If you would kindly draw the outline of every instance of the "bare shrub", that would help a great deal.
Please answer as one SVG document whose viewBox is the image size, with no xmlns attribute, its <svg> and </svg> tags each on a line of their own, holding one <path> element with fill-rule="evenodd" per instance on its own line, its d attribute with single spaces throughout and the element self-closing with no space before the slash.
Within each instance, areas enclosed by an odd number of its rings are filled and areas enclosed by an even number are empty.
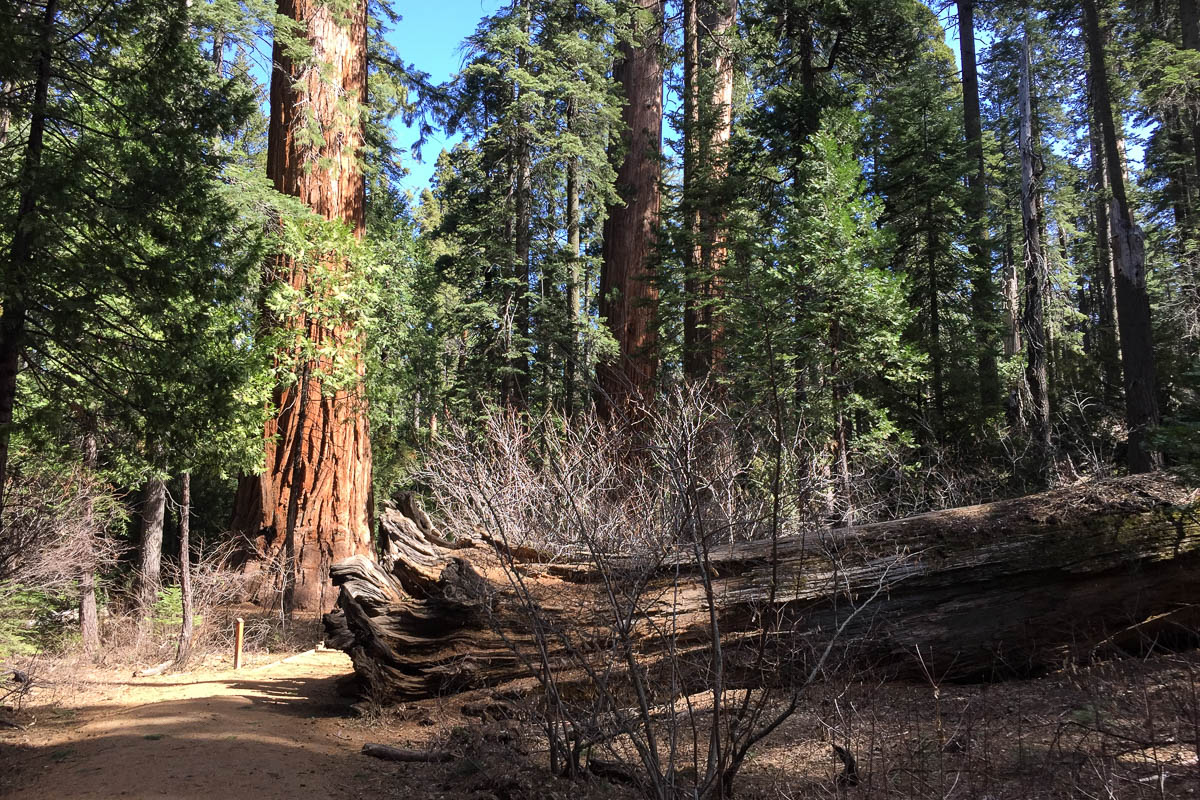
<svg viewBox="0 0 1200 800">
<path fill-rule="evenodd" d="M 176 650 L 182 617 L 182 608 L 179 586 L 179 562 L 174 559 L 164 559 L 162 567 L 162 582 L 148 620 L 140 616 L 132 602 L 119 603 L 109 618 L 102 661 L 111 664 L 159 662 L 172 659 Z M 193 594 L 194 633 L 191 645 L 193 655 L 202 659 L 206 654 L 231 652 L 231 626 L 226 609 L 236 603 L 243 593 L 244 576 L 228 566 L 236 544 L 228 538 L 218 543 L 199 541 L 191 548 L 190 565 Z"/>
<path fill-rule="evenodd" d="M 100 572 L 111 570 L 127 548 L 115 535 L 124 522 L 126 513 L 110 488 L 82 468 L 65 472 L 40 471 L 15 477 L 7 491 L 5 536 L 0 541 L 0 582 L 7 584 L 21 583 L 50 592 L 72 590 L 83 571 Z"/>
<path fill-rule="evenodd" d="M 126 547 L 116 534 L 125 520 L 125 511 L 111 490 L 88 471 L 78 468 L 66 471 L 44 470 L 29 471 L 13 478 L 9 486 L 4 537 L 0 537 L 0 608 L 13 609 L 20 599 L 24 616 L 35 615 L 19 622 L 25 632 L 45 628 L 45 620 L 36 619 L 39 612 L 52 606 L 60 610 L 50 627 L 62 631 L 68 622 L 78 621 L 83 631 L 85 648 L 93 644 L 99 633 L 95 602 L 97 594 L 102 595 L 110 587 L 103 582 L 119 560 Z M 23 650 L 30 644 L 26 633 L 8 630 L 3 633 L 8 642 L 0 642 L 4 649 Z M 40 649 L 49 640 L 44 636 L 33 646 Z M 74 613 L 64 610 L 75 603 L 80 603 Z"/>
<path fill-rule="evenodd" d="M 838 635 L 874 597 L 845 598 L 850 607 L 832 636 L 808 644 L 795 633 L 796 618 L 783 610 L 776 577 L 750 589 L 752 625 L 727 629 L 722 610 L 728 589 L 718 584 L 713 555 L 737 542 L 756 539 L 773 542 L 806 526 L 801 511 L 812 503 L 817 485 L 805 461 L 802 434 L 786 442 L 771 420 L 736 419 L 700 388 L 679 389 L 632 424 L 581 418 L 569 425 L 549 416 L 533 420 L 506 413 L 487 420 L 479 437 L 454 427 L 429 459 L 425 477 L 438 502 L 439 530 L 452 537 L 485 538 L 494 544 L 526 625 L 518 634 L 496 625 L 541 687 L 531 711 L 546 739 L 551 770 L 573 777 L 585 769 L 633 784 L 653 798 L 727 798 L 751 748 L 780 727 L 800 706 L 803 691 L 828 669 Z M 539 560 L 581 562 L 596 591 L 566 609 L 521 565 L 522 549 L 537 549 Z M 877 594 L 886 586 L 887 569 L 882 569 Z"/>
</svg>

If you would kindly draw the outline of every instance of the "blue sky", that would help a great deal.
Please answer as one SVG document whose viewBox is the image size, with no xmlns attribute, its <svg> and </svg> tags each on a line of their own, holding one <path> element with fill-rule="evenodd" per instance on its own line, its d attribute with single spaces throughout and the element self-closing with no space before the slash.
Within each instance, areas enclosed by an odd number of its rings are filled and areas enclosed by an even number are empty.
<svg viewBox="0 0 1200 800">
<path fill-rule="evenodd" d="M 440 83 L 450 78 L 462 65 L 461 43 L 473 32 L 482 17 L 495 12 L 501 5 L 500 0 L 404 0 L 395 6 L 403 18 L 388 37 L 404 61 L 429 74 L 432 81 Z M 406 158 L 409 174 L 405 187 L 418 192 L 427 185 L 439 152 L 453 145 L 454 141 L 446 139 L 440 130 L 435 132 L 423 149 L 424 164 Z M 399 133 L 402 145 L 407 148 L 416 138 L 414 133 L 401 129 Z"/>
<path fill-rule="evenodd" d="M 482 17 L 495 12 L 504 4 L 504 0 L 406 0 L 396 5 L 403 18 L 390 33 L 389 38 L 404 61 L 427 73 L 434 82 L 444 82 L 461 68 L 463 55 L 461 46 L 464 39 L 473 32 Z M 453 146 L 458 138 L 446 138 L 441 131 L 435 131 L 422 150 L 423 162 L 416 162 L 410 157 L 405 160 L 410 173 L 405 182 L 406 188 L 418 192 L 427 186 L 440 150 Z M 947 31 L 946 41 L 958 61 L 958 44 L 957 29 L 955 25 Z M 406 148 L 417 138 L 412 131 L 401 128 L 398 132 L 401 144 Z M 1140 162 L 1141 152 L 1135 135 L 1131 142 L 1131 161 Z M 951 17 L 947 13 L 942 15 L 942 24 L 947 24 Z"/>
</svg>

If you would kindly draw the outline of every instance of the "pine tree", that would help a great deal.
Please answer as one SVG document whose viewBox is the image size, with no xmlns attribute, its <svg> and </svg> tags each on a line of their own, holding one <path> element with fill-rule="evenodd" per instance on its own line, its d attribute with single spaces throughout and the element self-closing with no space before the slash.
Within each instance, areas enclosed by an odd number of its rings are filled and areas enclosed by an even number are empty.
<svg viewBox="0 0 1200 800">
<path fill-rule="evenodd" d="M 979 381 L 979 353 L 953 343 L 967 341 L 978 331 L 976 311 L 978 254 L 972 249 L 970 265 L 960 255 L 963 244 L 975 247 L 978 223 L 965 218 L 973 209 L 970 203 L 975 187 L 963 187 L 963 179 L 972 169 L 961 135 L 962 112 L 952 55 L 936 33 L 940 31 L 933 18 L 926 51 L 895 84 L 886 88 L 869 106 L 875 124 L 870 143 L 872 190 L 886 200 L 881 222 L 894 241 L 893 268 L 906 273 L 912 307 L 919 310 L 910 339 L 927 355 L 931 380 L 928 406 L 923 398 L 918 414 L 938 438 L 978 417 L 967 410 L 981 407 Z M 966 295 L 961 289 L 972 286 Z"/>
<path fill-rule="evenodd" d="M 3 284 L 3 349 L 7 366 L 0 390 L 5 438 L 16 425 L 23 438 L 41 439 L 74 408 L 119 424 L 137 451 L 149 432 L 202 419 L 223 419 L 247 364 L 228 338 L 226 350 L 209 338 L 239 314 L 236 298 L 244 292 L 247 272 L 256 255 L 256 220 L 243 219 L 219 176 L 229 160 L 214 146 L 253 115 L 253 96 L 241 82 L 219 80 L 190 32 L 184 8 L 136 1 L 102 7 L 53 1 L 34 13 L 31 5 L 14 16 L 9 68 L 34 70 L 4 77 L 41 88 L 6 97 L 9 122 L 2 175 L 21 201 L 3 240 L 10 259 Z"/>
<path fill-rule="evenodd" d="M 1125 396 L 1126 420 L 1129 430 L 1127 459 L 1131 472 L 1147 472 L 1161 465 L 1161 457 L 1147 441 L 1148 431 L 1160 422 L 1156 394 L 1155 363 L 1149 299 L 1147 291 L 1143 234 L 1135 223 L 1118 154 L 1118 139 L 1110 96 L 1110 87 L 1100 17 L 1094 0 L 1082 2 L 1084 34 L 1088 47 L 1094 107 L 1097 114 L 1113 198 L 1110 213 L 1111 246 L 1113 255 Z"/>
</svg>

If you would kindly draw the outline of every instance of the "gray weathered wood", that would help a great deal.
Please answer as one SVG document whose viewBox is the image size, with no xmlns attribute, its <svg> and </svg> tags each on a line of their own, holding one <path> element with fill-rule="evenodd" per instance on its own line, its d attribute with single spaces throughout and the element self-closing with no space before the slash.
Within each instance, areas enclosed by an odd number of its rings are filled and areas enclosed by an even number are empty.
<svg viewBox="0 0 1200 800">
<path fill-rule="evenodd" d="M 766 541 L 744 542 L 713 549 L 703 566 L 684 548 L 660 560 L 610 559 L 605 568 L 618 587 L 643 582 L 630 634 L 645 664 L 665 655 L 667 630 L 678 657 L 694 654 L 701 670 L 712 642 L 705 583 L 715 598 L 724 649 L 736 662 L 739 642 L 755 641 L 763 618 L 774 620 L 772 679 L 787 680 L 840 629 L 840 641 L 856 664 L 920 678 L 969 679 L 1032 673 L 1091 658 L 1097 645 L 1111 649 L 1118 635 L 1127 644 L 1191 625 L 1200 561 L 1200 529 L 1195 492 L 1169 476 L 1154 474 L 1069 487 L 1009 501 L 926 514 L 896 521 Z M 433 544 L 415 524 L 406 529 L 392 573 L 360 556 L 335 564 L 331 576 L 340 589 L 339 609 L 326 617 L 328 645 L 347 651 L 367 692 L 383 703 L 497 684 L 528 675 L 538 641 L 529 625 L 528 603 L 536 602 L 550 661 L 567 670 L 589 646 L 600 655 L 611 643 L 611 632 L 603 622 L 606 597 L 600 571 L 593 564 L 529 562 L 491 545 L 452 551 Z"/>
</svg>

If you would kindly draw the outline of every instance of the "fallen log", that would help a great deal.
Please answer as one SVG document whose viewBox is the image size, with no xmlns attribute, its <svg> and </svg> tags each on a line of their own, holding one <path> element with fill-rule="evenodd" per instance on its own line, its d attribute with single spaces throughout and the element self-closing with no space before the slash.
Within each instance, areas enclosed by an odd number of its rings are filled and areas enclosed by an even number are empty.
<svg viewBox="0 0 1200 800">
<path fill-rule="evenodd" d="M 699 556 L 691 545 L 653 556 L 626 556 L 575 562 L 546 562 L 527 549 L 487 544 L 449 550 L 428 525 L 384 513 L 390 570 L 359 556 L 335 564 L 330 572 L 340 592 L 337 610 L 325 617 L 328 646 L 346 650 L 366 691 L 378 702 L 388 703 L 498 684 L 528 675 L 540 664 L 579 667 L 582 654 L 635 653 L 638 664 L 666 656 L 693 660 L 702 672 L 710 660 L 714 619 L 727 657 L 736 660 L 739 642 L 761 643 L 765 625 L 772 643 L 771 672 L 778 679 L 836 638 L 863 665 L 930 680 L 961 680 L 1031 674 L 1090 659 L 1096 646 L 1111 647 L 1116 634 L 1144 643 L 1168 630 L 1196 631 L 1195 601 L 1200 571 L 1200 522 L 1197 493 L 1172 476 L 1154 474 L 1078 485 L 1013 500 L 925 514 L 891 522 L 762 541 L 727 543 Z M 624 609 L 625 628 L 612 613 L 614 603 Z"/>
<path fill-rule="evenodd" d="M 389 761 L 405 763 L 446 763 L 454 759 L 454 755 L 446 751 L 432 750 L 419 750 L 404 748 L 399 748 L 377 743 L 364 743 L 361 752 L 365 755 Z"/>
</svg>

